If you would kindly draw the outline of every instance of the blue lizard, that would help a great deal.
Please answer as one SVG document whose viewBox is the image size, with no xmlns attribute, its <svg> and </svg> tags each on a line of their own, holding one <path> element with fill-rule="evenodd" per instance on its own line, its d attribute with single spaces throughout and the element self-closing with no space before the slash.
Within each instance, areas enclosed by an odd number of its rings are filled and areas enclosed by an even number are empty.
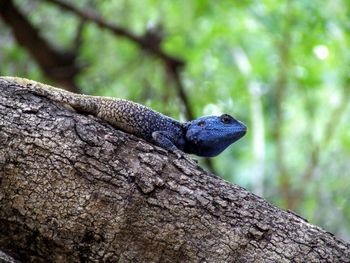
<svg viewBox="0 0 350 263">
<path fill-rule="evenodd" d="M 115 127 L 129 133 L 133 134 L 159 146 L 165 149 L 173 152 L 180 156 L 182 152 L 205 157 L 215 157 L 236 141 L 245 135 L 247 129 L 245 125 L 228 114 L 224 114 L 220 116 L 206 116 L 187 122 L 180 122 L 153 110 L 143 105 L 130 101 L 122 99 L 77 94 L 27 79 L 15 77 L 0 77 L 2 79 L 13 82 L 17 85 L 26 90 L 35 94 L 69 106 L 78 111 L 88 113 L 98 117 L 106 121 Z"/>
</svg>

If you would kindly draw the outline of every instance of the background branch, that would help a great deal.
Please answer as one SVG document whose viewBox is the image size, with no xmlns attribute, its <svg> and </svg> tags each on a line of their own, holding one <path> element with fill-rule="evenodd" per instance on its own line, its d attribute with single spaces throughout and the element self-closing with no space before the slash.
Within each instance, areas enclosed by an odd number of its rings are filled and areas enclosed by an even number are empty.
<svg viewBox="0 0 350 263">
<path fill-rule="evenodd" d="M 80 72 L 81 68 L 76 60 L 77 56 L 76 50 L 62 50 L 55 47 L 40 35 L 40 31 L 24 16 L 14 4 L 12 0 L 0 0 L 0 16 L 3 20 L 11 29 L 18 43 L 26 49 L 36 61 L 41 69 L 48 78 L 53 80 L 69 90 L 78 93 L 79 89 L 76 85 L 74 79 Z"/>
<path fill-rule="evenodd" d="M 173 81 L 178 92 L 179 97 L 183 103 L 185 107 L 185 113 L 188 120 L 194 119 L 194 115 L 192 110 L 186 93 L 181 82 L 180 75 L 180 70 L 185 65 L 184 61 L 178 58 L 172 56 L 164 52 L 161 48 L 161 44 L 162 40 L 159 36 L 158 33 L 151 30 L 147 30 L 143 36 L 138 36 L 127 30 L 117 25 L 110 23 L 106 21 L 90 10 L 81 10 L 77 8 L 72 5 L 62 1 L 56 0 L 44 0 L 46 1 L 55 4 L 63 9 L 71 12 L 85 20 L 92 22 L 104 29 L 106 29 L 110 31 L 114 34 L 120 37 L 123 37 L 131 41 L 137 45 L 142 49 L 157 58 L 161 60 L 165 67 L 165 71 L 166 71 Z"/>
</svg>

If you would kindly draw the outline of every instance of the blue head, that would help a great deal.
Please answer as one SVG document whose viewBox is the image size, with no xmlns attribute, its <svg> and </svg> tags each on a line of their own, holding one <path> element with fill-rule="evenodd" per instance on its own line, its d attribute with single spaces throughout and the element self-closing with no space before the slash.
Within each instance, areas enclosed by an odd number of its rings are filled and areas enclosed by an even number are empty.
<svg viewBox="0 0 350 263">
<path fill-rule="evenodd" d="M 241 122 L 235 119 L 231 116 L 227 114 L 224 114 L 220 116 L 207 116 L 199 118 L 190 122 L 186 123 L 186 131 L 185 135 L 186 143 L 185 152 L 195 154 L 199 156 L 212 157 L 216 156 L 226 149 L 230 145 L 245 135 L 247 129 L 245 125 Z"/>
</svg>

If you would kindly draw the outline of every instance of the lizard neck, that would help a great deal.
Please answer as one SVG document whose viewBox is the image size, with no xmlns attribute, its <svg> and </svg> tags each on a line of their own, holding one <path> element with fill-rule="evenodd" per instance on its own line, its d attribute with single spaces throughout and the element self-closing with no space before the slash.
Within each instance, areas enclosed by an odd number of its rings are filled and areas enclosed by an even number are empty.
<svg viewBox="0 0 350 263">
<path fill-rule="evenodd" d="M 178 129 L 176 133 L 177 134 L 175 142 L 176 147 L 181 150 L 181 151 L 186 152 L 187 144 L 186 136 L 187 128 L 187 122 L 183 123 L 179 122 L 176 121 L 176 122 Z"/>
</svg>

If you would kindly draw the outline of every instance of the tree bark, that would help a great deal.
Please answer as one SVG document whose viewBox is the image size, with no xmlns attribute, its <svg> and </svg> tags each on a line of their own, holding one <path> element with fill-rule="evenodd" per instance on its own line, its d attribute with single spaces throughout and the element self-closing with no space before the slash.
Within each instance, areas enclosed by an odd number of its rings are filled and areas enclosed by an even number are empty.
<svg viewBox="0 0 350 263">
<path fill-rule="evenodd" d="M 13 258 L 0 250 L 0 262 L 5 263 L 17 263 Z"/>
<path fill-rule="evenodd" d="M 76 113 L 46 99 L 27 93 L 15 92 L 18 88 L 0 79 L 0 249 L 17 260 L 24 262 L 203 262 L 350 262 L 350 245 L 336 238 L 332 234 L 312 225 L 293 213 L 279 209 L 259 197 L 206 172 L 183 159 L 177 159 L 172 155 L 136 137 L 120 131 L 94 117 Z"/>
</svg>

